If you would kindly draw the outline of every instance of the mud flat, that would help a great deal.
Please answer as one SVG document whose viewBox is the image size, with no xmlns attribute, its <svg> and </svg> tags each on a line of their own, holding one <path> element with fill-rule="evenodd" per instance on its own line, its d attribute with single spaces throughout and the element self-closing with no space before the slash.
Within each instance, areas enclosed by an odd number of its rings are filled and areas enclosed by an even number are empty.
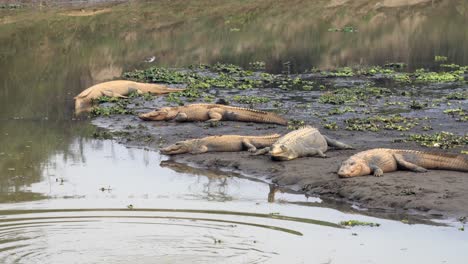
<svg viewBox="0 0 468 264">
<path fill-rule="evenodd" d="M 467 146 L 466 126 L 467 86 L 464 80 L 445 82 L 403 83 L 395 82 L 393 76 L 379 74 L 342 76 L 320 72 L 285 77 L 278 75 L 273 77 L 296 84 L 302 80 L 302 86 L 297 87 L 284 82 L 281 88 L 273 81 L 271 87 L 240 89 L 233 87 L 205 88 L 196 98 L 185 95 L 170 98 L 156 97 L 134 97 L 121 104 L 124 114 L 115 115 L 106 111 L 117 104 L 107 102 L 100 104 L 92 123 L 105 130 L 96 131 L 96 137 L 113 137 L 128 146 L 149 148 L 156 151 L 161 147 L 182 140 L 212 135 L 235 134 L 255 135 L 285 133 L 304 124 L 316 126 L 325 134 L 355 147 L 355 150 L 328 150 L 326 159 L 315 157 L 302 158 L 286 162 L 273 162 L 266 156 L 251 156 L 248 152 L 234 153 L 207 153 L 199 155 L 186 154 L 168 157 L 169 160 L 197 167 L 234 171 L 250 177 L 257 177 L 287 188 L 312 196 L 344 202 L 377 211 L 413 213 L 433 216 L 454 217 L 464 217 L 468 215 L 468 174 L 463 172 L 432 170 L 426 173 L 417 173 L 406 171 L 387 173 L 382 177 L 365 176 L 342 180 L 336 173 L 341 162 L 359 151 L 374 148 L 400 148 L 436 152 L 465 153 Z M 266 124 L 231 122 L 221 122 L 216 127 L 203 123 L 148 122 L 140 121 L 136 115 L 158 107 L 182 103 L 207 101 L 207 97 L 212 101 L 222 98 L 235 105 L 277 112 L 291 120 L 289 127 Z M 210 74 L 202 73 L 206 76 L 218 76 L 217 73 Z"/>
</svg>

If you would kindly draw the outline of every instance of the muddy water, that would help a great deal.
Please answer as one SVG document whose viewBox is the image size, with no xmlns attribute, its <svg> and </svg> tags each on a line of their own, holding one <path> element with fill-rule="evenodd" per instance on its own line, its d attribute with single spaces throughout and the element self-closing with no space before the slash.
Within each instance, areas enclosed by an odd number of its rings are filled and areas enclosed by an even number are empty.
<svg viewBox="0 0 468 264">
<path fill-rule="evenodd" d="M 2 204 L 0 212 L 0 258 L 2 263 L 156 263 L 221 263 L 301 263 L 313 260 L 319 263 L 402 263 L 410 261 L 423 261 L 427 263 L 459 263 L 468 256 L 467 252 L 461 249 L 467 246 L 466 234 L 453 227 L 418 225 L 409 225 L 399 222 L 357 215 L 351 215 L 321 207 L 319 199 L 308 199 L 303 196 L 278 192 L 273 203 L 268 201 L 270 189 L 268 185 L 260 182 L 218 173 L 184 173 L 181 167 L 174 169 L 174 164 L 159 165 L 163 158 L 152 152 L 139 149 L 129 149 L 110 140 L 75 140 L 70 143 L 68 154 L 58 153 L 51 156 L 43 165 L 40 177 L 22 188 L 22 192 L 33 192 L 45 198 L 34 201 Z M 352 219 L 381 223 L 380 227 L 357 227 L 350 229 L 341 228 L 336 222 Z M 426 254 L 432 250 L 438 254 Z"/>
<path fill-rule="evenodd" d="M 186 2 L 171 1 L 158 6 L 137 2 L 89 11 L 47 10 L 0 10 L 0 148 L 0 263 L 207 263 L 280 263 L 402 263 L 409 262 L 440 263 L 460 263 L 467 258 L 466 248 L 468 241 L 465 233 L 458 230 L 461 224 L 455 223 L 448 227 L 408 224 L 327 209 L 320 200 L 284 193 L 276 193 L 276 202 L 272 203 L 269 184 L 217 172 L 202 172 L 165 163 L 157 153 L 138 149 L 128 149 L 112 141 L 92 140 L 94 127 L 87 122 L 73 120 L 72 96 L 92 84 L 118 77 L 126 70 L 158 64 L 174 66 L 222 61 L 247 66 L 250 61 L 263 60 L 269 72 L 301 71 L 315 67 L 328 67 L 356 64 L 381 64 L 394 61 L 407 62 L 411 67 L 432 66 L 434 55 L 445 55 L 455 63 L 468 64 L 467 34 L 462 33 L 466 24 L 466 5 L 463 1 L 453 5 L 445 1 L 429 4 L 423 2 L 413 6 L 396 7 L 387 1 L 380 7 L 373 0 L 362 6 L 344 1 L 292 4 L 288 1 L 259 1 L 242 5 L 226 3 L 208 10 L 204 2 L 186 8 Z M 344 229 L 336 227 L 336 223 L 350 219 L 378 222 L 381 227 Z M 330 28 L 341 28 L 350 25 L 358 32 L 329 32 Z M 154 62 L 143 61 L 154 56 Z"/>
</svg>

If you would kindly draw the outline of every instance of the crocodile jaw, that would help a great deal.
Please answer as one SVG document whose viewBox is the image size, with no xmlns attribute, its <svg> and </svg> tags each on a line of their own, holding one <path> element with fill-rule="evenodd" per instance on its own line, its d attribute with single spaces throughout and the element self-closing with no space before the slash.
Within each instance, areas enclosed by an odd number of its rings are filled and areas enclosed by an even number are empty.
<svg viewBox="0 0 468 264">
<path fill-rule="evenodd" d="M 368 171 L 364 168 L 369 166 L 363 166 L 365 162 L 366 161 L 360 160 L 358 160 L 350 158 L 351 159 L 346 160 L 342 163 L 338 172 L 339 177 L 344 178 L 360 176 L 367 175 L 365 171 Z M 370 168 L 369 171 L 370 173 Z"/>
<path fill-rule="evenodd" d="M 172 155 L 181 154 L 189 152 L 189 149 L 187 145 L 179 143 L 177 143 L 164 148 L 160 149 L 160 152 L 163 154 L 168 155 Z"/>
</svg>

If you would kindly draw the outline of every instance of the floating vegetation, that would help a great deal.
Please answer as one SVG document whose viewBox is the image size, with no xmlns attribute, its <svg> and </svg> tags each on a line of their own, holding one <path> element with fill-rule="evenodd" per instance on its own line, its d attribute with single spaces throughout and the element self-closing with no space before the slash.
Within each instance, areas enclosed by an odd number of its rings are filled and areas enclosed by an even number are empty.
<svg viewBox="0 0 468 264">
<path fill-rule="evenodd" d="M 343 226 L 353 227 L 356 226 L 367 226 L 374 227 L 378 227 L 381 225 L 378 223 L 367 222 L 356 220 L 349 220 L 347 221 L 341 221 L 339 224 Z"/>
<path fill-rule="evenodd" d="M 322 126 L 326 129 L 333 130 L 338 130 L 339 127 L 338 126 L 336 122 L 329 122 L 331 123 L 327 123 Z"/>
<path fill-rule="evenodd" d="M 453 109 L 448 109 L 444 110 L 444 113 L 447 114 L 451 115 L 453 117 L 457 118 L 457 121 L 464 122 L 468 121 L 468 116 L 465 110 L 461 108 L 457 108 Z"/>
<path fill-rule="evenodd" d="M 395 72 L 396 71 L 392 68 L 384 68 L 380 66 L 374 66 L 367 69 L 360 70 L 358 73 L 360 74 L 367 75 L 385 74 L 394 74 Z"/>
<path fill-rule="evenodd" d="M 412 141 L 418 142 L 422 146 L 446 149 L 462 146 L 466 146 L 468 143 L 468 135 L 460 136 L 454 134 L 449 132 L 442 131 L 437 133 L 431 134 L 414 134 L 408 136 L 407 140 Z"/>
<path fill-rule="evenodd" d="M 91 113 L 92 116 L 104 116 L 117 115 L 134 114 L 133 111 L 126 108 L 126 104 L 120 104 L 120 102 L 115 105 L 109 106 L 110 107 L 100 106 L 96 106 L 92 108 Z"/>
<path fill-rule="evenodd" d="M 329 104 L 338 105 L 357 102 L 359 100 L 363 101 L 368 99 L 371 97 L 377 98 L 381 98 L 383 95 L 387 95 L 392 94 L 390 90 L 386 88 L 374 87 L 364 86 L 366 87 L 347 88 L 343 88 L 328 92 L 322 94 L 319 98 L 319 102 L 325 104 Z"/>
<path fill-rule="evenodd" d="M 252 96 L 247 96 L 237 95 L 233 97 L 232 100 L 242 104 L 257 104 L 266 103 L 270 101 L 270 99 L 266 97 Z"/>
<path fill-rule="evenodd" d="M 412 100 L 412 101 L 409 105 L 410 108 L 413 109 L 418 110 L 423 109 L 427 107 L 428 107 L 428 103 L 426 102 L 427 103 L 422 103 L 418 101 Z"/>
<path fill-rule="evenodd" d="M 265 70 L 266 66 L 266 63 L 263 61 L 253 61 L 255 62 L 250 62 L 249 64 L 250 68 L 257 71 L 261 71 Z"/>
<path fill-rule="evenodd" d="M 464 100 L 468 99 L 468 92 L 454 92 L 449 94 L 445 97 L 445 98 L 449 100 Z"/>
<path fill-rule="evenodd" d="M 142 81 L 150 82 L 154 82 L 175 84 L 186 83 L 191 75 L 187 73 L 160 67 L 151 67 L 144 70 L 137 70 L 130 72 L 123 73 L 123 77 L 127 79 Z"/>
<path fill-rule="evenodd" d="M 287 128 L 290 130 L 296 130 L 304 126 L 305 126 L 305 121 L 302 120 L 298 120 L 293 119 L 289 120 Z"/>
<path fill-rule="evenodd" d="M 437 62 L 444 62 L 448 60 L 449 59 L 445 56 L 440 56 L 436 55 L 434 58 L 434 61 Z"/>
<path fill-rule="evenodd" d="M 453 82 L 460 81 L 464 79 L 462 75 L 458 72 L 431 72 L 427 71 L 424 69 L 419 69 L 414 73 L 415 79 L 418 82 Z"/>
<path fill-rule="evenodd" d="M 455 64 L 451 63 L 453 64 L 440 64 L 439 66 L 442 68 L 455 69 L 459 69 L 460 67 L 460 65 Z"/>
<path fill-rule="evenodd" d="M 339 115 L 349 112 L 356 112 L 356 110 L 348 106 L 341 108 L 332 108 L 332 109 L 328 111 L 328 115 Z"/>
<path fill-rule="evenodd" d="M 414 118 L 404 117 L 400 115 L 394 115 L 390 116 L 376 116 L 365 118 L 353 118 L 344 120 L 346 125 L 345 130 L 356 131 L 369 131 L 376 132 L 382 129 L 402 131 L 407 131 L 413 128 L 418 125 L 418 118 Z"/>
<path fill-rule="evenodd" d="M 348 67 L 342 67 L 344 68 L 339 68 L 333 71 L 322 71 L 321 74 L 330 77 L 350 77 L 355 75 L 352 68 Z"/>
<path fill-rule="evenodd" d="M 392 76 L 393 80 L 397 81 L 395 82 L 404 83 L 411 83 L 411 80 L 409 74 L 405 73 L 399 73 Z"/>
</svg>

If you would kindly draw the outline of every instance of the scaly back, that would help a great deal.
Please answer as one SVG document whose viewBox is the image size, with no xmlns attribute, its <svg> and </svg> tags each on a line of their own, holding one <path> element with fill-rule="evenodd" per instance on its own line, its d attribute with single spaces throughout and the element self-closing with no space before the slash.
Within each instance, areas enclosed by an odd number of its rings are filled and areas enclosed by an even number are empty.
<svg viewBox="0 0 468 264">
<path fill-rule="evenodd" d="M 285 135 L 278 140 L 275 144 L 276 145 L 286 145 L 291 144 L 295 142 L 299 139 L 305 137 L 314 133 L 319 133 L 319 132 L 316 128 L 309 126 L 305 126 L 297 130 L 291 132 Z"/>
</svg>

